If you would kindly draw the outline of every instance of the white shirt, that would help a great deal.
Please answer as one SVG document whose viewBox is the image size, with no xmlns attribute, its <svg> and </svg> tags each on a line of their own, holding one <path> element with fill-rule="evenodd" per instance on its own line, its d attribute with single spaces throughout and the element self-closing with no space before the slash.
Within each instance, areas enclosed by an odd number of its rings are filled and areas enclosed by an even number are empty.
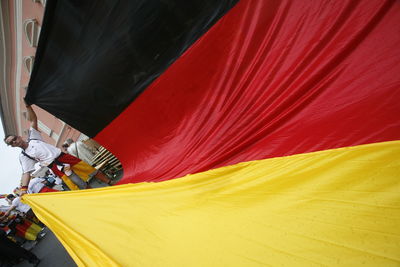
<svg viewBox="0 0 400 267">
<path fill-rule="evenodd" d="M 42 138 L 39 131 L 31 127 L 29 131 L 29 139 L 28 137 L 29 144 L 25 151 L 26 154 L 35 159 L 33 160 L 26 156 L 21 153 L 19 157 L 23 172 L 24 173 L 31 172 L 35 170 L 35 164 L 37 160 L 42 166 L 46 166 L 52 162 L 60 155 L 61 151 L 60 149 L 52 145 L 45 143 Z"/>
<path fill-rule="evenodd" d="M 92 160 L 94 156 L 94 153 L 90 151 L 90 150 L 82 141 L 78 141 L 69 145 L 69 146 L 67 149 L 68 153 L 84 161 L 90 165 L 94 164 L 93 163 Z"/>
<path fill-rule="evenodd" d="M 29 211 L 31 209 L 30 206 L 21 202 L 20 197 L 16 197 L 12 202 L 12 206 L 15 206 L 18 211 L 25 213 Z"/>
<path fill-rule="evenodd" d="M 45 186 L 42 182 L 43 182 L 46 180 L 42 178 L 32 178 L 29 183 L 27 193 L 30 194 L 35 193 L 39 193 L 41 189 Z"/>
</svg>

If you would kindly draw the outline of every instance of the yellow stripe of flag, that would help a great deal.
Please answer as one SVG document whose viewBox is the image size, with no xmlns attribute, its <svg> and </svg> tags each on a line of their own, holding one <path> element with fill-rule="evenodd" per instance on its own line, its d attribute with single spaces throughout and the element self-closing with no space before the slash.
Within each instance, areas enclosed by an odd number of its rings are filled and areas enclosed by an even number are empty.
<svg viewBox="0 0 400 267">
<path fill-rule="evenodd" d="M 242 163 L 159 183 L 144 183 L 81 191 L 42 194 L 23 196 L 26 201 L 40 218 L 53 230 L 79 265 L 96 266 L 120 265 L 125 266 L 297 266 L 400 266 L 400 141 L 393 141 Z"/>
</svg>

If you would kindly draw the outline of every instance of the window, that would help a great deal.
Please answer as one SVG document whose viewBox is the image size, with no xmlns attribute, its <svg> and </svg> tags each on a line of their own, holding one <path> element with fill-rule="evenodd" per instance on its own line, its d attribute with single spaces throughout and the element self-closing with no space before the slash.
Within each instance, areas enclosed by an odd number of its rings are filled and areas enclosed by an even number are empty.
<svg viewBox="0 0 400 267">
<path fill-rule="evenodd" d="M 38 126 L 39 130 L 47 135 L 57 141 L 59 139 L 59 135 L 56 133 L 50 128 L 42 122 L 39 119 L 38 122 Z"/>
<path fill-rule="evenodd" d="M 34 60 L 34 56 L 27 56 L 29 57 L 24 57 L 24 60 L 23 58 L 25 68 L 30 75 L 31 73 L 33 68 Z"/>
<path fill-rule="evenodd" d="M 41 3 L 43 7 L 45 7 L 47 0 L 32 0 L 32 2 L 37 3 Z"/>
<path fill-rule="evenodd" d="M 38 122 L 38 126 L 39 130 L 48 135 L 49 136 L 51 136 L 52 130 L 42 122 L 39 119 Z"/>
<path fill-rule="evenodd" d="M 50 135 L 50 137 L 54 139 L 56 142 L 59 138 L 59 135 L 57 134 L 53 131 L 52 131 Z"/>
<path fill-rule="evenodd" d="M 37 47 L 38 43 L 40 28 L 37 21 L 34 19 L 29 19 L 24 21 L 24 29 L 26 37 L 31 47 Z"/>
</svg>

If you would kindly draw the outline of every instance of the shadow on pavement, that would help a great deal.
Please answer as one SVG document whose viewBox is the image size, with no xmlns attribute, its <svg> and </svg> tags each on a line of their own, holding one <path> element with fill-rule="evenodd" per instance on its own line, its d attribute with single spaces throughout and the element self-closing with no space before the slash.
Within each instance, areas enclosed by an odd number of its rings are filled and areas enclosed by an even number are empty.
<svg viewBox="0 0 400 267">
<path fill-rule="evenodd" d="M 44 230 L 46 234 L 39 242 L 38 240 L 31 250 L 41 261 L 38 266 L 43 267 L 73 267 L 77 266 L 65 249 L 52 232 L 47 228 Z M 23 267 L 30 267 L 33 265 L 26 261 L 24 261 L 14 266 Z M 28 247 L 25 248 L 29 249 Z"/>
</svg>

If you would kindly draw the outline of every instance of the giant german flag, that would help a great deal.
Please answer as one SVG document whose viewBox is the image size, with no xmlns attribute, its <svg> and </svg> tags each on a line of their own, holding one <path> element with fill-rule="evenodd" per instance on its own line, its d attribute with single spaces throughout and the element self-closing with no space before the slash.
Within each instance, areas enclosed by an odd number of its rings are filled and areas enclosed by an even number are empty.
<svg viewBox="0 0 400 267">
<path fill-rule="evenodd" d="M 120 158 L 124 168 L 124 176 L 120 186 L 84 191 L 33 195 L 24 198 L 37 214 L 56 234 L 80 266 L 255 266 L 259 265 L 310 266 L 318 265 L 345 266 L 398 266 L 400 262 L 400 68 L 400 1 L 318 1 L 276 0 L 204 1 L 138 1 L 98 2 L 49 1 L 35 65 L 26 100 L 40 106 L 96 139 Z"/>
</svg>

